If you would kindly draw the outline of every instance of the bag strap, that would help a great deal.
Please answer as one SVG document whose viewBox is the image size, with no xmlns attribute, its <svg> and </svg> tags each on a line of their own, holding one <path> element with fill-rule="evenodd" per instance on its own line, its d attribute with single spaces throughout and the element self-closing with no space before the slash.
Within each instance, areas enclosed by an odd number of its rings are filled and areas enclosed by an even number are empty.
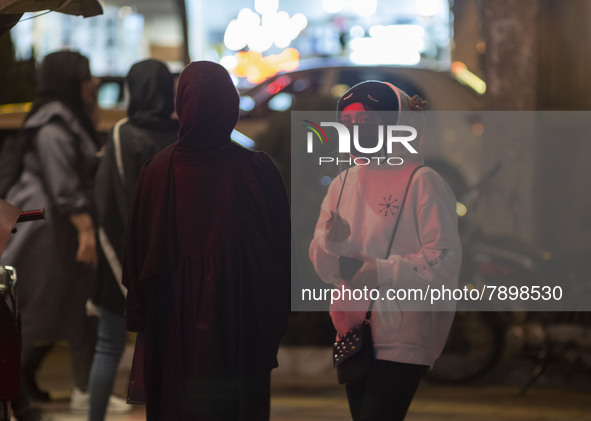
<svg viewBox="0 0 591 421">
<path fill-rule="evenodd" d="M 406 188 L 400 208 L 399 215 L 396 221 L 387 251 L 385 257 L 386 260 L 389 257 L 393 243 L 393 241 L 395 236 L 402 212 L 410 187 L 413 178 L 417 171 L 421 168 L 426 166 L 421 164 L 416 167 L 415 168 L 410 175 L 408 181 Z"/>
<path fill-rule="evenodd" d="M 386 259 L 389 257 L 393 243 L 400 219 L 406 200 L 410 187 L 413 178 L 417 171 L 421 168 L 426 166 L 421 164 L 421 165 L 416 166 L 410 175 L 407 184 L 406 188 L 397 218 L 394 227 L 385 258 Z M 366 314 L 365 320 L 369 321 L 371 317 L 371 313 L 376 300 L 372 300 Z"/>
<path fill-rule="evenodd" d="M 122 156 L 120 134 L 120 130 L 121 126 L 127 122 L 128 118 L 127 117 L 118 121 L 115 125 L 113 129 L 113 145 L 114 149 L 117 168 L 120 178 L 125 185 L 125 175 Z"/>
<path fill-rule="evenodd" d="M 347 168 L 345 174 L 342 185 L 340 191 L 336 207 L 336 211 L 338 211 L 344 188 L 347 179 L 348 173 L 350 168 Z"/>
</svg>

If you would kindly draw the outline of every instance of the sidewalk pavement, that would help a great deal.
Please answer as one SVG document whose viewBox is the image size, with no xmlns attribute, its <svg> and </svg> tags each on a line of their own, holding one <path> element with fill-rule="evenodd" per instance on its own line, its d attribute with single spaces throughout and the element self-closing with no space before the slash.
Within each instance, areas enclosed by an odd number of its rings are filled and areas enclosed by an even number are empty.
<svg viewBox="0 0 591 421">
<path fill-rule="evenodd" d="M 581 371 L 574 372 L 565 366 L 551 367 L 523 397 L 519 395 L 521 387 L 529 377 L 529 368 L 525 362 L 504 363 L 491 374 L 475 384 L 454 386 L 435 384 L 423 380 L 407 417 L 407 421 L 591 421 L 591 382 L 589 374 Z M 293 349 L 281 348 L 278 358 L 281 366 L 273 374 L 271 421 L 337 421 L 350 420 L 344 388 L 338 385 L 330 361 L 330 348 L 303 348 Z M 48 358 L 40 372 L 39 381 L 41 387 L 50 390 L 53 401 L 39 406 L 55 421 L 86 421 L 86 416 L 69 414 L 69 396 L 72 386 L 72 379 L 68 348 L 59 345 Z M 125 396 L 131 361 L 132 347 L 128 348 L 124 356 L 115 387 L 115 394 Z M 144 407 L 137 406 L 128 415 L 107 417 L 107 421 L 136 421 L 145 419 Z"/>
</svg>

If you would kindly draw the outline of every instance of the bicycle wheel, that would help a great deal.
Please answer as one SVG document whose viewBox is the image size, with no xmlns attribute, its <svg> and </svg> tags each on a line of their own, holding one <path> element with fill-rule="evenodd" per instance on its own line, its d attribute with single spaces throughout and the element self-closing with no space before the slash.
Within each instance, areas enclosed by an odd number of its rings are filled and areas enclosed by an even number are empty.
<svg viewBox="0 0 591 421">
<path fill-rule="evenodd" d="M 502 323 L 495 313 L 479 312 L 457 312 L 447 341 L 440 357 L 436 362 L 432 370 L 426 373 L 427 378 L 436 382 L 457 383 L 470 382 L 480 377 L 493 368 L 501 356 L 504 344 L 504 328 Z"/>
</svg>

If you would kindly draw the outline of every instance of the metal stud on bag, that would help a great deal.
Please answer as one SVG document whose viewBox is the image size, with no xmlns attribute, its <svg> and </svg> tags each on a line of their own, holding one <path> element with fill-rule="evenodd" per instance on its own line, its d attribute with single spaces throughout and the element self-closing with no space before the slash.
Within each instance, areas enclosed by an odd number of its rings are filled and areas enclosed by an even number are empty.
<svg viewBox="0 0 591 421">
<path fill-rule="evenodd" d="M 361 329 L 363 328 L 363 324 L 358 326 L 357 326 L 347 332 L 343 337 L 338 339 L 334 344 L 333 348 L 334 350 L 333 359 L 334 365 L 339 364 L 343 360 L 352 355 L 359 349 L 359 343 L 361 340 Z"/>
</svg>

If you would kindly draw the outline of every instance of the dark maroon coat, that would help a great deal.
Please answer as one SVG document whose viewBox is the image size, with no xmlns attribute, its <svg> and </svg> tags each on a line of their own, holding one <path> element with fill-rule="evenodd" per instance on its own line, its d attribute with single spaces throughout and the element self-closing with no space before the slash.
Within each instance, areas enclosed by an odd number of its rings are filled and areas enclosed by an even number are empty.
<svg viewBox="0 0 591 421">
<path fill-rule="evenodd" d="M 130 209 L 123 262 L 123 282 L 128 288 L 126 315 L 129 330 L 145 332 L 145 377 L 148 420 L 211 420 L 208 404 L 215 394 L 246 390 L 265 377 L 276 364 L 276 353 L 280 339 L 285 329 L 289 310 L 290 230 L 288 199 L 281 178 L 272 160 L 264 153 L 247 150 L 231 142 L 229 135 L 236 122 L 238 110 L 238 96 L 226 72 L 219 66 L 205 61 L 190 64 L 181 74 L 177 102 L 180 125 L 180 139 L 148 162 L 139 177 Z M 235 414 L 226 419 L 250 419 L 237 407 Z"/>
</svg>

